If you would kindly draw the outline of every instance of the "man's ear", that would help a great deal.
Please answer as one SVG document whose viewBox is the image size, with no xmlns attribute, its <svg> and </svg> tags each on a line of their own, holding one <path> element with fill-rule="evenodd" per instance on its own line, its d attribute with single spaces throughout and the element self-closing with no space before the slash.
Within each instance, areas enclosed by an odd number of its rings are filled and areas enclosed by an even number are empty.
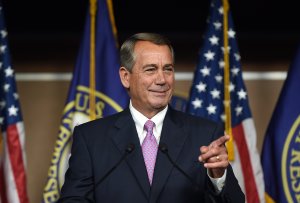
<svg viewBox="0 0 300 203">
<path fill-rule="evenodd" d="M 130 87 L 130 80 L 129 82 L 130 78 L 130 72 L 124 67 L 120 67 L 119 71 L 119 75 L 123 86 L 127 89 Z"/>
</svg>

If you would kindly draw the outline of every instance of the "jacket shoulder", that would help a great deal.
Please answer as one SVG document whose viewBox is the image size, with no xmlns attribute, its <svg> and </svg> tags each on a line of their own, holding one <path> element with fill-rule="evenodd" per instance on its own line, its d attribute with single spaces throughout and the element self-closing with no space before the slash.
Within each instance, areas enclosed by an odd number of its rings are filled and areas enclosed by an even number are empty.
<svg viewBox="0 0 300 203">
<path fill-rule="evenodd" d="M 203 117 L 194 115 L 184 112 L 172 109 L 170 109 L 171 118 L 172 117 L 180 120 L 180 122 L 191 124 L 196 124 L 200 126 L 210 126 L 214 127 L 222 125 L 223 124 Z"/>
</svg>

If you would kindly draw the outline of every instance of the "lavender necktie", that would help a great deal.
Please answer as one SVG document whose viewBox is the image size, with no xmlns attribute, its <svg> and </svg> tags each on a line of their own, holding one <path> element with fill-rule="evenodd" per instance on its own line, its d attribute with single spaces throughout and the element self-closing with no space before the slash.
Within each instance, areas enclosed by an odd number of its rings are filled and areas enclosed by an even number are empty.
<svg viewBox="0 0 300 203">
<path fill-rule="evenodd" d="M 142 144 L 142 149 L 145 163 L 147 171 L 150 184 L 151 186 L 154 170 L 158 146 L 156 140 L 156 139 L 153 134 L 153 128 L 155 124 L 153 121 L 149 120 L 145 123 L 144 128 L 147 133 L 145 138 Z"/>
</svg>

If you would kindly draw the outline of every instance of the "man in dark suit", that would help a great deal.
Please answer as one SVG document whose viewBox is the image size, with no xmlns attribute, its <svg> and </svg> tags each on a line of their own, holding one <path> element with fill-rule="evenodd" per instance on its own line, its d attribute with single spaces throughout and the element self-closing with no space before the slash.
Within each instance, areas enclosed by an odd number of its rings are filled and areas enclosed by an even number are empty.
<svg viewBox="0 0 300 203">
<path fill-rule="evenodd" d="M 62 188 L 60 202 L 139 203 L 174 203 L 229 202 L 240 203 L 245 202 L 245 198 L 229 163 L 225 144 L 229 137 L 223 134 L 223 126 L 217 123 L 174 110 L 168 105 L 174 89 L 174 52 L 169 40 L 160 35 L 151 33 L 137 33 L 124 42 L 120 50 L 121 60 L 120 76 L 123 86 L 127 89 L 131 99 L 129 106 L 123 112 L 77 126 L 74 130 L 72 150 L 68 168 L 65 178 L 65 182 Z"/>
</svg>

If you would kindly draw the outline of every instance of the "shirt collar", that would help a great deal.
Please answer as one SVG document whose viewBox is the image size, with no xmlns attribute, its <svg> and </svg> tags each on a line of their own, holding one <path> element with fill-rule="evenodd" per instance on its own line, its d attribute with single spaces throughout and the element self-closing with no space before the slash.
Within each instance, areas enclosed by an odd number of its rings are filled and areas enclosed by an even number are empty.
<svg viewBox="0 0 300 203">
<path fill-rule="evenodd" d="M 143 141 L 144 137 L 142 136 L 144 129 L 144 125 L 147 120 L 149 120 L 149 119 L 133 107 L 131 100 L 130 99 L 130 103 L 129 108 L 136 126 L 137 132 L 141 142 Z M 164 119 L 167 111 L 168 110 L 168 106 L 166 106 L 163 110 L 159 112 L 153 117 L 150 120 L 154 122 L 155 123 L 154 132 L 154 136 L 156 137 L 157 141 L 159 141 L 161 133 L 163 122 Z"/>
</svg>

